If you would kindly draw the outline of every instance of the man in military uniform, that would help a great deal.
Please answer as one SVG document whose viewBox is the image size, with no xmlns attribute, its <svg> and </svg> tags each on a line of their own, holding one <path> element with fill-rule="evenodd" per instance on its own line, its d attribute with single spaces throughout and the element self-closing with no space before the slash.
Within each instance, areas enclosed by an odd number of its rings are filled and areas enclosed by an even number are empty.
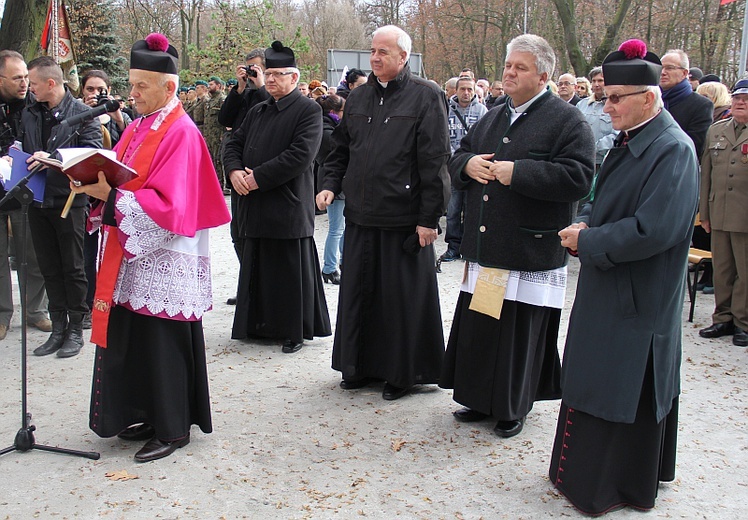
<svg viewBox="0 0 748 520">
<path fill-rule="evenodd" d="M 192 109 L 191 116 L 196 125 L 202 134 L 205 120 L 205 103 L 208 97 L 208 84 L 203 80 L 197 80 L 195 83 L 195 87 L 196 97 Z"/>
<path fill-rule="evenodd" d="M 700 207 L 701 225 L 707 233 L 711 233 L 715 298 L 715 310 L 712 316 L 712 325 L 699 331 L 701 337 L 712 339 L 731 334 L 734 346 L 748 347 L 748 243 L 748 175 L 748 129 L 748 80 L 742 79 L 736 83 L 732 93 L 732 118 L 714 124 L 707 133 L 706 149 L 701 162 L 701 180 Z"/>
<path fill-rule="evenodd" d="M 223 82 L 221 78 L 212 75 L 208 84 L 208 97 L 204 107 L 204 122 L 202 132 L 211 155 L 213 163 L 215 169 L 222 188 L 225 189 L 225 182 L 221 156 L 221 144 L 223 136 L 226 132 L 226 127 L 220 124 L 218 118 L 221 107 L 225 99 L 225 95 L 223 92 Z"/>
<path fill-rule="evenodd" d="M 188 116 L 194 120 L 192 113 L 193 112 L 197 95 L 194 84 L 191 86 L 187 87 L 187 93 L 186 100 L 183 107 Z"/>
</svg>

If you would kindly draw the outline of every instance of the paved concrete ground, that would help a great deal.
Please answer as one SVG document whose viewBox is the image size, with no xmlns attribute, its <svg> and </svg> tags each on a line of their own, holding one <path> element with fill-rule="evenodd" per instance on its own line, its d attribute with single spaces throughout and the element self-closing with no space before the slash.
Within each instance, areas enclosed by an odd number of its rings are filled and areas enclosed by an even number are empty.
<svg viewBox="0 0 748 520">
<path fill-rule="evenodd" d="M 457 407 L 448 392 L 429 385 L 394 403 L 381 400 L 381 386 L 346 392 L 339 389 L 339 374 L 330 369 L 332 338 L 315 339 L 297 354 L 283 355 L 279 343 L 234 341 L 229 338 L 234 309 L 223 302 L 234 293 L 237 265 L 225 225 L 212 233 L 215 309 L 204 319 L 213 409 L 214 434 L 205 435 L 193 427 L 191 444 L 166 459 L 146 464 L 134 464 L 132 456 L 142 444 L 97 438 L 87 427 L 93 347 L 88 345 L 77 358 L 29 357 L 29 411 L 33 412 L 37 442 L 102 453 L 97 461 L 38 451 L 8 453 L 0 458 L 0 518 L 77 518 L 148 519 L 152 518 L 263 519 L 393 518 L 442 519 L 581 517 L 551 486 L 546 475 L 559 402 L 537 403 L 521 435 L 504 441 L 493 434 L 491 422 L 467 425 L 455 423 L 450 412 Z M 656 507 L 646 518 L 742 518 L 748 511 L 748 409 L 747 402 L 748 350 L 732 346 L 728 339 L 702 340 L 696 331 L 710 322 L 712 297 L 700 295 L 693 325 L 684 321 L 684 354 L 677 479 L 661 487 Z M 7 338 L 0 345 L 0 447 L 11 444 L 20 425 L 19 358 L 20 334 L 17 315 Z M 444 265 L 439 277 L 445 337 L 449 331 L 463 265 L 457 262 Z M 566 319 L 573 298 L 578 264 L 572 259 L 568 301 L 561 332 L 565 335 Z M 326 230 L 326 217 L 317 217 L 316 241 L 321 254 Z M 333 322 L 337 303 L 337 286 L 325 285 Z M 46 339 L 44 332 L 29 331 L 29 351 Z M 643 518 L 642 513 L 626 510 L 608 515 L 613 518 Z M 138 478 L 114 481 L 105 475 L 125 471 Z M 438 252 L 446 249 L 440 238 Z"/>
</svg>

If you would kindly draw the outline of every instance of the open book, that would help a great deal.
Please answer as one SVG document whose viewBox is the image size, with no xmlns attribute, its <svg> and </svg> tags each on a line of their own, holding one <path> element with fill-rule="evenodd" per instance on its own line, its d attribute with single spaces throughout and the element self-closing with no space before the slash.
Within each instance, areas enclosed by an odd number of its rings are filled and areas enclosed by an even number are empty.
<svg viewBox="0 0 748 520">
<path fill-rule="evenodd" d="M 81 148 L 63 148 L 57 150 L 63 161 L 52 158 L 37 158 L 37 161 L 46 165 L 50 168 L 69 176 L 84 185 L 98 183 L 98 172 L 103 171 L 109 184 L 114 187 L 120 186 L 138 176 L 136 171 L 116 159 L 116 154 L 113 150 Z"/>
</svg>

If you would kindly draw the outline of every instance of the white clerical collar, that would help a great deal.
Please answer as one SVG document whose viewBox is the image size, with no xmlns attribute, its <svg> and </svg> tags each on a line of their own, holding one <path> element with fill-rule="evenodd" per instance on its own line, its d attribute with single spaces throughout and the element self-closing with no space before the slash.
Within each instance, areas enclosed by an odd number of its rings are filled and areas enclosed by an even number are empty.
<svg viewBox="0 0 748 520">
<path fill-rule="evenodd" d="M 662 109 L 659 109 L 655 115 L 640 123 L 634 126 L 623 131 L 626 136 L 629 132 L 630 132 L 644 126 L 645 125 L 651 121 L 660 114 L 660 113 Z"/>
<path fill-rule="evenodd" d="M 384 82 L 377 78 L 378 83 L 384 88 L 386 89 L 389 82 Z"/>
<path fill-rule="evenodd" d="M 541 89 L 541 91 L 528 101 L 521 105 L 516 107 L 510 107 L 510 110 L 515 113 L 520 114 L 526 112 L 533 103 L 544 94 L 546 93 L 548 87 Z"/>
</svg>

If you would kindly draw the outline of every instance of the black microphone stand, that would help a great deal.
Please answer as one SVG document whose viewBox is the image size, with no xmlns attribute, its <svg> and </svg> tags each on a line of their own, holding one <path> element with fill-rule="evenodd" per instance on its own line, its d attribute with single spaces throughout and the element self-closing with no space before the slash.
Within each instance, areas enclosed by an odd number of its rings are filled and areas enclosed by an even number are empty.
<svg viewBox="0 0 748 520">
<path fill-rule="evenodd" d="M 98 452 L 87 452 L 51 446 L 36 444 L 33 432 L 37 429 L 31 422 L 31 415 L 27 410 L 27 317 L 26 313 L 27 303 L 27 265 L 26 252 L 28 220 L 28 209 L 33 200 L 33 194 L 27 185 L 30 179 L 37 173 L 43 169 L 43 165 L 38 164 L 7 193 L 0 201 L 0 209 L 11 199 L 15 199 L 21 204 L 23 220 L 22 229 L 13 231 L 20 231 L 22 248 L 20 252 L 19 271 L 19 277 L 21 308 L 21 391 L 22 400 L 21 405 L 21 427 L 16 434 L 13 445 L 1 450 L 0 455 L 15 451 L 25 452 L 34 449 L 56 453 L 67 454 L 97 460 L 101 457 Z M 57 149 L 66 145 L 75 137 L 79 135 L 77 128 L 64 142 L 58 145 L 53 144 L 49 153 L 54 153 Z"/>
</svg>

